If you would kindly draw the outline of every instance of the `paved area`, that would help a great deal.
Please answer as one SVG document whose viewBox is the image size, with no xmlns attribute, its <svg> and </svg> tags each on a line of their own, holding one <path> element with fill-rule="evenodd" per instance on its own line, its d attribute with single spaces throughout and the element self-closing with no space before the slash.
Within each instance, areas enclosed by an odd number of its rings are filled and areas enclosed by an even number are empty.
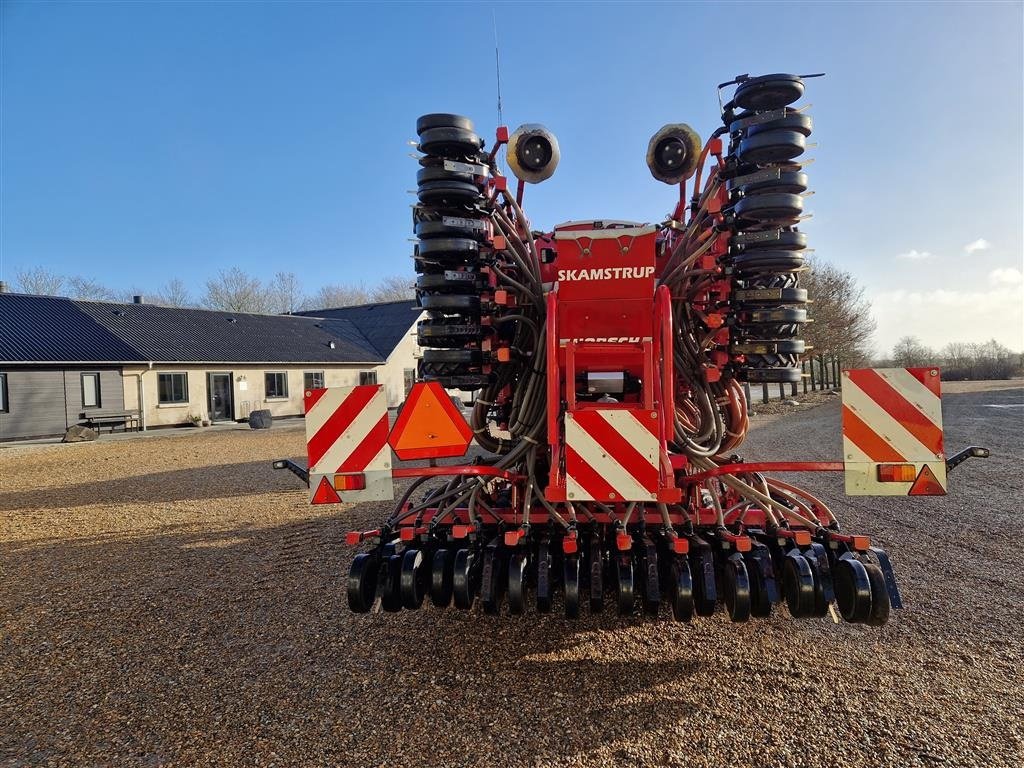
<svg viewBox="0 0 1024 768">
<path fill-rule="evenodd" d="M 867 533 L 891 552 L 907 606 L 880 630 L 815 620 L 795 622 L 781 609 L 767 620 L 732 626 L 722 614 L 688 625 L 585 615 L 578 623 L 532 613 L 520 618 L 433 610 L 353 617 L 345 608 L 344 577 L 353 552 L 338 543 L 344 531 L 380 520 L 382 506 L 310 508 L 293 476 L 269 468 L 271 458 L 303 454 L 301 429 L 237 430 L 0 453 L 0 766 L 198 766 L 225 765 L 336 766 L 500 765 L 505 766 L 1019 766 L 1024 758 L 1024 706 L 1018 681 L 1024 658 L 1024 569 L 1020 568 L 1024 394 L 1020 382 L 951 392 L 944 398 L 948 446 L 979 444 L 993 449 L 991 460 L 968 462 L 952 474 L 950 496 L 909 500 L 842 499 L 839 475 L 802 476 L 801 483 L 832 500 L 846 527 Z M 757 419 L 744 451 L 748 458 L 834 459 L 839 456 L 838 404 L 834 399 L 818 408 Z"/>
</svg>

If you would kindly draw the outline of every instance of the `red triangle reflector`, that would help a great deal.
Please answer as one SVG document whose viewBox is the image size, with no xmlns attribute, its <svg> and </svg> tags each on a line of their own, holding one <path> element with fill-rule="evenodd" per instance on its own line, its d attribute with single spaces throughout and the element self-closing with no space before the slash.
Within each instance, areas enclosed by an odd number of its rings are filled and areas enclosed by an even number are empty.
<svg viewBox="0 0 1024 768">
<path fill-rule="evenodd" d="M 909 491 L 909 495 L 945 495 L 946 491 L 939 482 L 936 476 L 926 463 L 922 468 Z"/>
<path fill-rule="evenodd" d="M 321 504 L 342 503 L 338 494 L 332 486 L 327 476 L 323 476 L 311 500 L 311 504 Z"/>
</svg>

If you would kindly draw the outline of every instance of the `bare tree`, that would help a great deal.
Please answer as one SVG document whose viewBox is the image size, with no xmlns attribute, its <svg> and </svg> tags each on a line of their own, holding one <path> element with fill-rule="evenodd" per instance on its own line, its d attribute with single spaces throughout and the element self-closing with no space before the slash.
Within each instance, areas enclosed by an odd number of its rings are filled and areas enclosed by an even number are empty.
<svg viewBox="0 0 1024 768">
<path fill-rule="evenodd" d="M 894 347 L 892 353 L 892 360 L 895 365 L 901 367 L 913 367 L 924 366 L 933 364 L 937 356 L 933 350 L 925 345 L 916 337 L 907 335 L 901 338 Z"/>
<path fill-rule="evenodd" d="M 296 275 L 291 272 L 278 272 L 267 289 L 272 311 L 279 313 L 290 313 L 300 310 L 305 306 L 306 302 L 300 283 Z"/>
<path fill-rule="evenodd" d="M 156 304 L 169 307 L 190 307 L 194 305 L 190 292 L 184 282 L 178 278 L 173 278 L 166 283 L 164 287 L 153 295 L 153 302 Z"/>
<path fill-rule="evenodd" d="M 308 306 L 312 309 L 324 309 L 369 303 L 372 297 L 362 284 L 354 286 L 336 285 L 327 285 L 322 287 L 308 299 Z"/>
<path fill-rule="evenodd" d="M 80 276 L 73 276 L 67 279 L 68 291 L 71 298 L 87 301 L 119 302 L 123 297 L 113 290 L 92 279 Z"/>
<path fill-rule="evenodd" d="M 258 278 L 245 273 L 236 266 L 228 270 L 220 270 L 217 278 L 206 281 L 206 291 L 202 300 L 202 305 L 207 308 L 233 312 L 254 313 L 269 313 L 271 309 L 271 301 L 267 290 Z"/>
<path fill-rule="evenodd" d="M 35 267 L 19 271 L 16 276 L 16 284 L 20 292 L 28 294 L 51 296 L 60 295 L 64 288 L 66 281 L 64 277 L 43 267 Z"/>
<path fill-rule="evenodd" d="M 870 357 L 870 344 L 876 325 L 871 313 L 871 304 L 865 297 L 863 289 L 852 275 L 826 262 L 810 262 L 811 269 L 801 276 L 801 286 L 806 288 L 812 302 L 808 308 L 808 315 L 812 322 L 805 328 L 803 336 L 817 355 L 836 355 L 846 364 L 856 364 Z"/>
<path fill-rule="evenodd" d="M 377 302 L 386 302 L 404 300 L 409 300 L 415 298 L 414 281 L 411 277 L 398 275 L 386 276 L 371 293 L 371 300 Z"/>
</svg>

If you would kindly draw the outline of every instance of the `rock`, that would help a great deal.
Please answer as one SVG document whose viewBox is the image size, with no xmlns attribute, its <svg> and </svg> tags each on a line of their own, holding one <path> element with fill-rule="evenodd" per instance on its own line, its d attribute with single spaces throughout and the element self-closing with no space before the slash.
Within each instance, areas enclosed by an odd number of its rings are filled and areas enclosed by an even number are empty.
<svg viewBox="0 0 1024 768">
<path fill-rule="evenodd" d="M 793 399 L 787 399 L 782 401 L 784 405 L 793 406 L 799 406 L 800 404 L 797 400 Z"/>
<path fill-rule="evenodd" d="M 255 410 L 250 413 L 248 422 L 251 429 L 270 429 L 272 425 L 272 416 L 270 410 Z"/>
<path fill-rule="evenodd" d="M 80 425 L 72 425 L 66 432 L 62 440 L 65 443 L 93 441 L 97 439 L 99 435 L 96 430 Z"/>
</svg>

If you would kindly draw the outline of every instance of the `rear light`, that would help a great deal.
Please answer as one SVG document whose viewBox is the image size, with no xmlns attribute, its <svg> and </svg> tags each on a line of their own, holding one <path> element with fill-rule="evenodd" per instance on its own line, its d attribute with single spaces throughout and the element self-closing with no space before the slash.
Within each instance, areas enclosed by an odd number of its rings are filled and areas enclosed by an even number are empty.
<svg viewBox="0 0 1024 768">
<path fill-rule="evenodd" d="M 356 490 L 363 490 L 367 487 L 364 473 L 354 473 L 352 474 L 336 474 L 333 478 L 333 485 L 335 489 L 339 491 Z"/>
<path fill-rule="evenodd" d="M 904 463 L 898 464 L 879 464 L 877 468 L 878 478 L 879 482 L 913 482 L 918 474 L 915 465 Z"/>
</svg>

